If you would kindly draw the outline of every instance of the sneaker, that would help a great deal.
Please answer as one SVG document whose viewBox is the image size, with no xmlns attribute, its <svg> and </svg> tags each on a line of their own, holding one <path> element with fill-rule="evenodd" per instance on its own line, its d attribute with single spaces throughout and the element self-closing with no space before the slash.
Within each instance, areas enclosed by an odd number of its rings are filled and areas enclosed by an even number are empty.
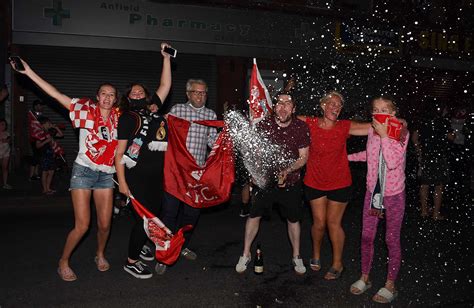
<svg viewBox="0 0 474 308">
<path fill-rule="evenodd" d="M 251 260 L 251 257 L 241 256 L 240 255 L 239 260 L 235 268 L 236 272 L 238 273 L 242 273 L 246 271 L 247 267 Z"/>
<path fill-rule="evenodd" d="M 155 272 L 159 275 L 163 275 L 166 271 L 167 269 L 167 265 L 163 264 L 158 262 L 155 266 Z"/>
<path fill-rule="evenodd" d="M 146 245 L 144 245 L 141 250 L 140 253 L 140 258 L 146 261 L 153 261 L 155 257 L 154 256 L 152 251 L 151 248 Z"/>
<path fill-rule="evenodd" d="M 239 216 L 244 218 L 245 217 L 249 216 L 250 212 L 249 214 L 249 207 L 248 203 L 247 205 L 242 204 L 241 207 L 240 213 Z"/>
<path fill-rule="evenodd" d="M 191 250 L 187 248 L 185 248 L 181 251 L 180 255 L 184 257 L 189 260 L 196 260 L 197 258 L 197 254 Z"/>
<path fill-rule="evenodd" d="M 153 275 L 151 271 L 149 269 L 147 265 L 140 261 L 138 261 L 134 263 L 129 263 L 127 260 L 127 262 L 124 266 L 124 270 L 133 276 L 139 279 L 147 279 L 152 277 Z"/>
<path fill-rule="evenodd" d="M 29 180 L 32 181 L 40 180 L 41 178 L 39 176 L 35 175 L 33 176 L 31 176 Z"/>
<path fill-rule="evenodd" d="M 305 274 L 306 270 L 306 268 L 304 265 L 303 261 L 300 256 L 299 256 L 292 258 L 292 263 L 294 267 L 294 269 L 296 273 L 301 275 Z"/>
<path fill-rule="evenodd" d="M 3 185 L 3 189 L 8 190 L 10 190 L 14 187 L 10 186 L 12 185 L 7 184 Z"/>
</svg>

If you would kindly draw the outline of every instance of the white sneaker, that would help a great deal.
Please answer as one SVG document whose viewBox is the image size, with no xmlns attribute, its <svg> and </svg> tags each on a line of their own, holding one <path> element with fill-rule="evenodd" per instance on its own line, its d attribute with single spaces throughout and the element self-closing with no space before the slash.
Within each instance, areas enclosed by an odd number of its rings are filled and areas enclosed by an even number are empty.
<svg viewBox="0 0 474 308">
<path fill-rule="evenodd" d="M 236 272 L 238 273 L 242 273 L 246 271 L 247 267 L 251 260 L 251 257 L 241 256 L 240 255 L 239 260 L 235 268 Z"/>
<path fill-rule="evenodd" d="M 10 185 L 8 184 L 4 184 L 6 185 L 3 185 L 3 189 L 8 190 L 10 190 L 14 188 Z"/>
<path fill-rule="evenodd" d="M 300 256 L 299 256 L 292 258 L 292 264 L 293 262 L 294 269 L 296 273 L 301 275 L 305 274 L 306 270 L 306 268 L 304 265 L 303 261 Z"/>
<path fill-rule="evenodd" d="M 149 246 L 145 245 L 144 245 L 141 250 L 140 253 L 140 258 L 146 261 L 152 261 L 156 258 L 155 257 L 152 250 Z"/>
<path fill-rule="evenodd" d="M 197 254 L 191 250 L 187 248 L 183 248 L 180 254 L 180 255 L 184 257 L 189 260 L 196 260 L 197 258 Z"/>
</svg>

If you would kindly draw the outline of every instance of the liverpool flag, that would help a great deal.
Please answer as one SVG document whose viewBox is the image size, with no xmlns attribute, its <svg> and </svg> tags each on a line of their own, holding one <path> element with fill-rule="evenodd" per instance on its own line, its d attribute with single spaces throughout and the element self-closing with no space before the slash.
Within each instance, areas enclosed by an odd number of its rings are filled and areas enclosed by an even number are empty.
<svg viewBox="0 0 474 308">
<path fill-rule="evenodd" d="M 168 124 L 169 130 L 168 147 L 165 156 L 164 179 L 164 187 L 165 191 L 174 196 L 183 202 L 195 208 L 205 208 L 214 206 L 227 201 L 231 195 L 231 190 L 234 180 L 234 170 L 233 151 L 232 144 L 228 130 L 222 121 L 213 120 L 199 121 L 193 121 L 193 123 L 209 126 L 220 127 L 224 127 L 213 146 L 204 166 L 199 166 L 189 151 L 186 146 L 186 140 L 191 122 L 168 114 Z"/>
<path fill-rule="evenodd" d="M 149 238 L 155 245 L 155 256 L 158 261 L 169 266 L 175 263 L 180 254 L 182 246 L 185 240 L 184 237 L 183 232 L 193 229 L 191 225 L 187 225 L 180 229 L 174 234 L 152 213 L 147 209 L 137 200 L 132 196 L 130 196 L 131 203 L 134 209 L 144 222 L 144 228 L 146 233 Z"/>
<path fill-rule="evenodd" d="M 255 124 L 261 120 L 269 113 L 271 113 L 272 108 L 272 104 L 271 100 L 270 95 L 262 79 L 259 71 L 257 65 L 255 57 L 253 60 L 253 67 L 250 80 L 249 89 L 249 97 L 248 101 L 249 107 L 249 112 L 251 123 Z"/>
</svg>

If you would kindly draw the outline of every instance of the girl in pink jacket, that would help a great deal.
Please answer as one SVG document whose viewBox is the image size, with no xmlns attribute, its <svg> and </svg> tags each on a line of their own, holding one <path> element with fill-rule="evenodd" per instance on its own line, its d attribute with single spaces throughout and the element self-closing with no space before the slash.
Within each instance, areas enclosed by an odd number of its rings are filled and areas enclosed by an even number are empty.
<svg viewBox="0 0 474 308">
<path fill-rule="evenodd" d="M 377 97 L 372 101 L 373 121 L 372 126 L 369 130 L 366 151 L 349 155 L 349 161 L 367 161 L 367 189 L 364 202 L 361 247 L 361 278 L 351 285 L 351 294 L 360 295 L 372 286 L 369 278 L 374 252 L 374 241 L 379 221 L 384 218 L 386 219 L 386 234 L 385 239 L 389 254 L 388 273 L 385 285 L 374 295 L 373 300 L 380 303 L 388 303 L 394 300 L 398 294 L 395 287 L 395 282 L 400 267 L 401 259 L 400 233 L 405 207 L 405 173 L 406 153 L 409 137 L 406 131 L 400 140 L 393 139 L 388 133 L 389 122 L 395 120 L 396 106 L 392 99 L 385 97 Z M 375 120 L 385 117 L 386 121 L 381 122 Z"/>
</svg>

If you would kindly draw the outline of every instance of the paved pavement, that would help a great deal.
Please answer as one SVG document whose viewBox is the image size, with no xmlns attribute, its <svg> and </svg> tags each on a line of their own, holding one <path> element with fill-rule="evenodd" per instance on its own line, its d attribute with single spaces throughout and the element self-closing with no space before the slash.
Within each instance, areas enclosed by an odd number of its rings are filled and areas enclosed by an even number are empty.
<svg viewBox="0 0 474 308">
<path fill-rule="evenodd" d="M 287 238 L 285 224 L 275 210 L 270 221 L 263 221 L 257 241 L 261 243 L 265 262 L 265 273 L 261 276 L 254 275 L 252 270 L 240 275 L 235 272 L 234 267 L 241 252 L 245 219 L 238 217 L 237 194 L 233 196 L 232 202 L 204 211 L 189 246 L 199 255 L 196 261 L 181 259 L 162 276 L 157 275 L 147 280 L 138 280 L 123 271 L 132 217 L 120 216 L 114 218 L 112 232 L 106 253 L 112 269 L 104 273 L 97 271 L 93 260 L 96 242 L 95 216 L 89 233 L 74 254 L 71 263 L 79 279 L 71 284 L 61 281 L 56 272 L 57 263 L 66 235 L 73 223 L 72 208 L 67 190 L 68 176 L 64 174 L 56 177 L 57 195 L 43 197 L 39 191 L 39 183 L 23 181 L 18 173 L 12 180 L 16 190 L 10 192 L 0 191 L 0 241 L 2 249 L 0 267 L 0 307 L 240 307 L 364 307 L 378 306 L 369 299 L 385 281 L 387 253 L 383 241 L 383 225 L 379 228 L 372 277 L 374 287 L 364 295 L 356 296 L 349 293 L 349 285 L 359 278 L 360 260 L 360 210 L 364 183 L 363 174 L 355 172 L 354 200 L 349 206 L 343 221 L 346 232 L 344 259 L 345 269 L 338 281 L 326 281 L 322 278 L 330 263 L 330 246 L 326 237 L 323 248 L 321 273 L 309 271 L 303 276 L 296 276 L 290 265 L 290 246 Z M 413 188 L 409 193 L 407 210 L 402 231 L 403 262 L 398 283 L 399 296 L 393 303 L 393 307 L 472 307 L 474 303 L 473 289 L 472 234 L 472 196 L 466 192 L 451 195 L 444 209 L 450 220 L 436 222 L 419 218 L 415 206 L 415 194 Z M 302 225 L 302 255 L 307 263 L 311 251 L 310 230 L 311 221 L 308 210 Z"/>
</svg>

